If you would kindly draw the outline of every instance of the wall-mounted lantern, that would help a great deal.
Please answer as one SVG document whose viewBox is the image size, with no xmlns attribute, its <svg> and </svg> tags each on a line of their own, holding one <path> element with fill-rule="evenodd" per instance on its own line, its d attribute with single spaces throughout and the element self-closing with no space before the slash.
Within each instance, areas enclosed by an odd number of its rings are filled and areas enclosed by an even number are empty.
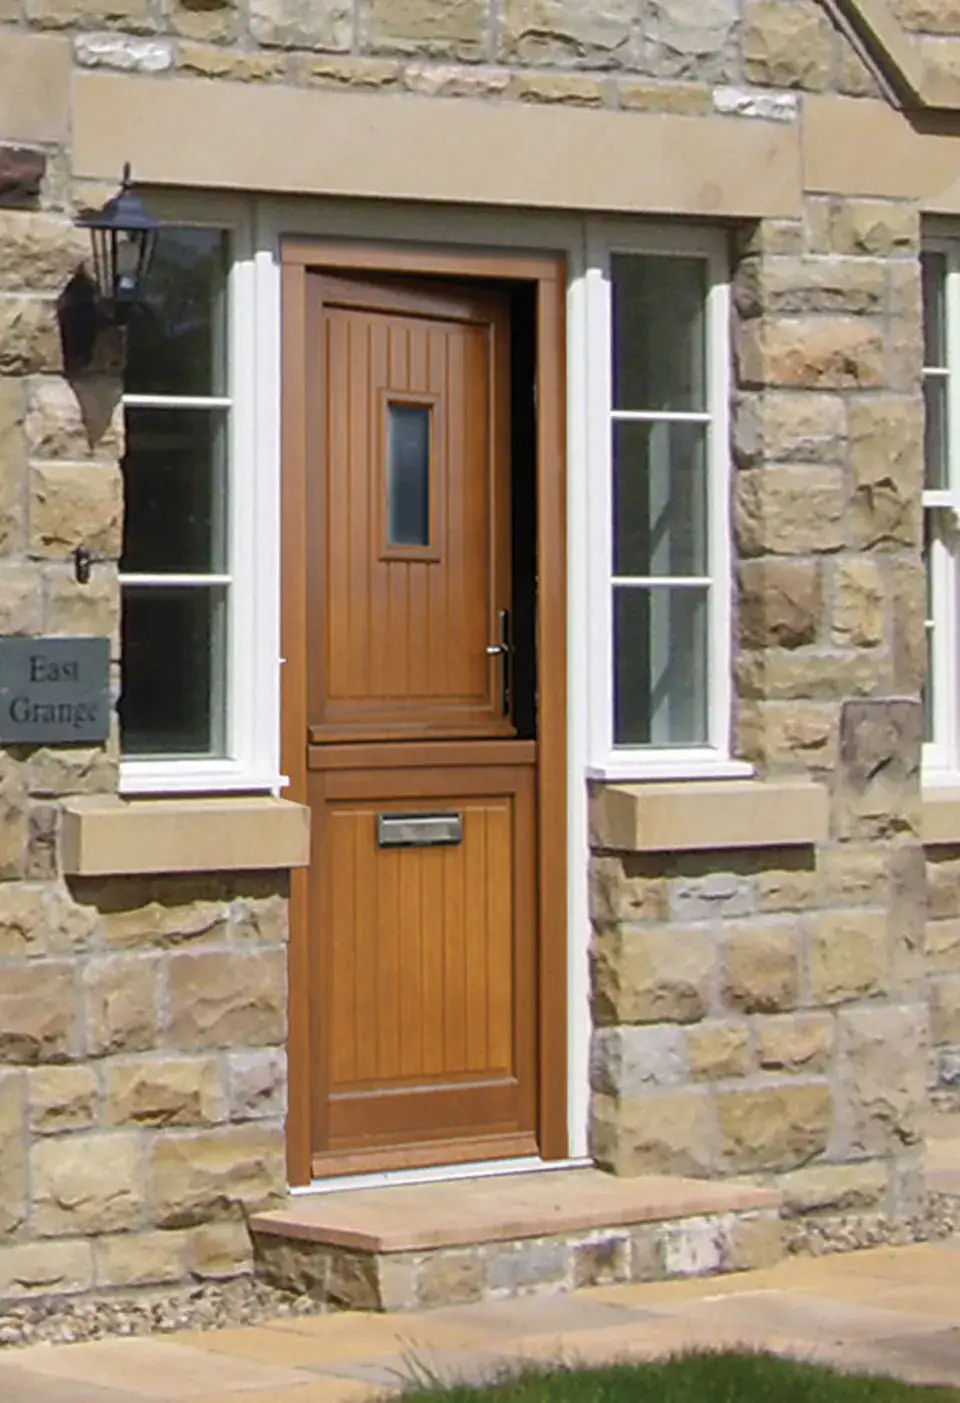
<svg viewBox="0 0 960 1403">
<path fill-rule="evenodd" d="M 115 324 L 124 325 L 131 308 L 140 300 L 155 249 L 161 222 L 151 215 L 132 188 L 131 168 L 128 162 L 124 165 L 120 190 L 99 210 L 82 216 L 76 220 L 77 225 L 90 231 L 92 250 L 92 271 L 100 312 Z"/>
</svg>

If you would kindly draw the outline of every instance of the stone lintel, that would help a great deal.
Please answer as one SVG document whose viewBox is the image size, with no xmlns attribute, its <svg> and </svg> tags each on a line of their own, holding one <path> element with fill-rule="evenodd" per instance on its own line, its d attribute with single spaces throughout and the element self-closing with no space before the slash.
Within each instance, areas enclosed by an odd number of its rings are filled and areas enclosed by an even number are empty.
<svg viewBox="0 0 960 1403">
<path fill-rule="evenodd" d="M 615 851 L 642 852 L 766 848 L 813 845 L 828 838 L 829 800 L 825 787 L 809 781 L 716 780 L 624 784 L 599 786 L 591 802 L 591 843 L 594 848 Z"/>
<path fill-rule="evenodd" d="M 234 870 L 280 870 L 309 865 L 309 809 L 289 801 L 268 797 L 239 797 L 125 800 L 111 796 L 74 798 L 64 802 L 61 834 L 63 865 L 66 874 L 84 876 Z"/>
</svg>

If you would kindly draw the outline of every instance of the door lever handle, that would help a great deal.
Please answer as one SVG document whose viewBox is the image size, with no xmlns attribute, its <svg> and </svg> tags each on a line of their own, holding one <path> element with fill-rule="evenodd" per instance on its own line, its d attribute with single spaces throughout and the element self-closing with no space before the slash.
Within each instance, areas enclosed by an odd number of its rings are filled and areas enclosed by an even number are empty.
<svg viewBox="0 0 960 1403">
<path fill-rule="evenodd" d="M 500 610 L 498 616 L 499 629 L 501 642 L 495 644 L 487 645 L 485 651 L 488 656 L 501 658 L 501 707 L 504 716 L 509 716 L 512 702 L 511 691 L 511 673 L 510 656 L 512 651 L 510 637 L 510 619 L 508 610 Z"/>
<path fill-rule="evenodd" d="M 485 651 L 488 656 L 496 656 L 505 654 L 509 651 L 507 645 L 500 643 L 502 644 L 490 645 L 486 647 Z"/>
</svg>

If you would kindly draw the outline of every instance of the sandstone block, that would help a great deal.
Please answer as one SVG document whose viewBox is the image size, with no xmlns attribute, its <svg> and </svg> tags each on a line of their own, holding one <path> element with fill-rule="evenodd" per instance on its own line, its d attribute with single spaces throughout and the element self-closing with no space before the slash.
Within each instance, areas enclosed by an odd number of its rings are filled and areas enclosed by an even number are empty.
<svg viewBox="0 0 960 1403">
<path fill-rule="evenodd" d="M 668 891 L 669 919 L 678 923 L 696 922 L 752 915 L 755 903 L 753 887 L 748 879 L 729 872 L 714 872 L 702 877 L 680 877 L 670 881 Z"/>
<path fill-rule="evenodd" d="M 395 86 L 400 80 L 404 70 L 400 61 L 389 59 L 339 59 L 330 57 L 309 60 L 302 71 L 308 80 L 338 88 L 380 90 Z"/>
<path fill-rule="evenodd" d="M 95 1123 L 99 1098 L 96 1076 L 90 1066 L 50 1066 L 36 1068 L 28 1074 L 30 1128 L 36 1134 L 58 1134 L 63 1132 L 90 1129 Z"/>
<path fill-rule="evenodd" d="M 594 1095 L 591 1101 L 590 1134 L 591 1154 L 597 1164 L 615 1173 L 630 1176 L 652 1173 L 709 1176 L 712 1171 L 715 1128 L 714 1110 L 708 1095 L 700 1090 L 646 1096 L 633 1101 L 618 1102 L 608 1097 Z"/>
<path fill-rule="evenodd" d="M 482 0 L 451 0 L 440 9 L 429 0 L 363 0 L 360 10 L 360 30 L 365 46 L 376 51 L 420 55 L 447 56 L 470 61 L 482 58 L 486 50 L 486 7 Z"/>
<path fill-rule="evenodd" d="M 32 752 L 25 765 L 27 784 L 30 793 L 37 796 L 116 792 L 118 776 L 118 757 L 106 749 L 76 747 L 52 749 L 41 747 Z"/>
<path fill-rule="evenodd" d="M 845 911 L 822 914 L 818 919 L 811 937 L 809 956 L 810 996 L 815 1004 L 830 1005 L 883 993 L 888 984 L 887 921 L 884 913 Z"/>
<path fill-rule="evenodd" d="M 838 1017 L 851 1112 L 853 1145 L 864 1154 L 883 1154 L 918 1141 L 925 1098 L 927 1046 L 926 1011 L 921 1005 L 842 1010 Z"/>
<path fill-rule="evenodd" d="M 747 319 L 764 315 L 803 316 L 811 313 L 855 316 L 884 315 L 887 310 L 887 273 L 883 264 L 853 259 L 794 257 L 769 257 L 761 260 L 747 259 L 738 267 L 734 288 L 735 304 L 741 316 Z"/>
<path fill-rule="evenodd" d="M 200 1280 L 226 1280 L 252 1271 L 253 1246 L 245 1222 L 240 1220 L 205 1223 L 187 1232 L 186 1263 L 191 1275 Z"/>
<path fill-rule="evenodd" d="M 799 1015 L 766 1018 L 758 1021 L 755 1030 L 757 1057 L 760 1066 L 765 1070 L 790 1073 L 817 1073 L 826 1071 L 832 1055 L 834 1040 L 833 1020 L 828 1016 L 818 1015 Z"/>
<path fill-rule="evenodd" d="M 96 1056 L 119 1052 L 143 1051 L 154 1047 L 157 1041 L 159 965 L 157 959 L 141 956 L 115 956 L 93 959 L 83 973 L 87 996 L 87 1034 L 89 1051 Z"/>
<path fill-rule="evenodd" d="M 285 1050 L 269 1048 L 230 1053 L 228 1059 L 229 1111 L 231 1120 L 241 1120 L 283 1117 L 287 1109 L 287 1066 Z"/>
<path fill-rule="evenodd" d="M 4 636 L 37 636 L 43 632 L 43 583 L 39 568 L 31 564 L 5 564 L 0 564 L 0 628 Z M 20 538 L 19 508 L 16 514 L 4 518 L 2 505 L 0 505 L 0 550 L 11 548 Z M 0 473 L 2 468 L 3 443 L 0 439 Z"/>
<path fill-rule="evenodd" d="M 813 253 L 886 258 L 898 253 L 905 255 L 918 248 L 920 231 L 918 208 L 908 201 L 846 200 L 832 198 L 825 200 L 811 200 L 808 205 L 808 223 Z"/>
<path fill-rule="evenodd" d="M 804 555 L 835 551 L 843 545 L 846 532 L 845 514 L 847 506 L 843 475 L 839 469 L 812 465 L 801 469 L 788 466 L 765 467 L 738 473 L 734 480 L 734 516 L 740 552 L 743 556 L 778 555 Z"/>
<path fill-rule="evenodd" d="M 113 948 L 132 948 L 145 945 L 176 946 L 183 944 L 209 944 L 224 940 L 230 930 L 230 907 L 224 902 L 196 898 L 197 890 L 207 890 L 206 884 L 197 884 L 197 888 L 164 885 L 163 900 L 150 899 L 154 891 L 152 885 L 126 881 L 111 886 L 105 901 L 99 903 L 104 911 L 106 939 Z"/>
<path fill-rule="evenodd" d="M 770 648 L 765 650 L 741 653 L 735 660 L 739 696 L 746 700 L 797 701 L 840 701 L 848 697 L 871 696 L 883 690 L 886 683 L 888 660 L 880 651 L 843 652 L 818 648 L 785 649 Z"/>
<path fill-rule="evenodd" d="M 763 1270 L 776 1265 L 785 1256 L 784 1225 L 777 1215 L 757 1215 L 734 1218 L 724 1231 L 723 1258 L 724 1269 L 730 1271 L 748 1271 Z"/>
<path fill-rule="evenodd" d="M 84 545 L 95 555 L 116 558 L 120 554 L 123 506 L 122 499 L 122 479 L 118 468 L 111 464 L 89 463 L 79 464 L 48 463 L 33 465 L 31 472 L 30 500 L 30 551 L 35 556 L 61 559 L 78 545 Z"/>
<path fill-rule="evenodd" d="M 15 1301 L 38 1297 L 75 1294 L 89 1290 L 94 1281 L 92 1245 L 89 1241 L 27 1243 L 0 1249 L 0 1301 Z"/>
<path fill-rule="evenodd" d="M 745 560 L 739 566 L 739 622 L 741 647 L 762 649 L 773 645 L 788 648 L 795 648 L 814 641 L 819 631 L 822 609 L 822 583 L 818 562 L 777 559 Z"/>
<path fill-rule="evenodd" d="M 26 957 L 40 955 L 71 955 L 87 949 L 98 925 L 98 914 L 92 907 L 81 905 L 72 900 L 65 888 L 48 883 L 38 884 L 8 882 L 0 885 L 0 957 Z"/>
<path fill-rule="evenodd" d="M 591 1042 L 590 1067 L 590 1083 L 593 1090 L 621 1099 L 637 1097 L 650 1088 L 681 1085 L 689 1079 L 683 1031 L 676 1026 L 602 1028 L 595 1030 Z"/>
<path fill-rule="evenodd" d="M 352 8 L 348 0 L 250 0 L 250 30 L 255 41 L 262 45 L 346 52 L 350 49 L 353 36 Z"/>
<path fill-rule="evenodd" d="M 745 225 L 736 234 L 736 248 L 742 258 L 758 254 L 766 256 L 793 256 L 801 254 L 805 247 L 805 233 L 803 223 L 798 220 L 762 219 Z"/>
<path fill-rule="evenodd" d="M 667 1278 L 703 1276 L 721 1270 L 724 1248 L 724 1225 L 718 1217 L 688 1218 L 664 1225 L 661 1231 L 661 1249 L 664 1273 Z"/>
<path fill-rule="evenodd" d="M 212 1124 L 226 1118 L 226 1099 L 221 1083 L 219 1060 L 214 1057 L 195 1058 L 140 1058 L 133 1060 L 111 1060 L 105 1067 L 107 1120 L 113 1125 L 134 1124 L 151 1126 Z"/>
<path fill-rule="evenodd" d="M 629 66 L 632 40 L 633 10 L 628 0 L 601 0 L 588 6 L 573 0 L 505 0 L 500 9 L 499 54 L 508 62 L 550 67 L 580 64 L 596 69 L 617 66 Z"/>
<path fill-rule="evenodd" d="M 743 47 L 745 76 L 753 83 L 774 88 L 797 88 L 821 92 L 830 85 L 833 43 L 833 30 L 829 18 L 813 0 L 793 0 L 788 5 L 773 0 L 751 0 L 746 9 Z"/>
<path fill-rule="evenodd" d="M 930 969 L 938 973 L 960 973 L 960 920 L 954 918 L 946 920 L 928 922 L 926 929 L 925 955 Z"/>
<path fill-rule="evenodd" d="M 631 78 L 620 80 L 617 85 L 618 106 L 623 110 L 629 110 L 670 113 L 674 115 L 700 116 L 708 114 L 711 104 L 710 88 L 706 84 L 691 82 L 684 83 L 654 82 Z"/>
<path fill-rule="evenodd" d="M 920 499 L 923 469 L 923 415 L 920 400 L 912 398 L 894 399 L 872 398 L 868 401 L 852 400 L 849 409 L 850 459 L 854 483 L 852 506 L 853 544 L 862 550 L 881 546 L 915 546 L 920 537 Z"/>
<path fill-rule="evenodd" d="M 25 775 L 23 768 L 8 752 L 0 752 L 0 879 L 16 878 L 21 875 L 24 850 L 28 839 Z"/>
<path fill-rule="evenodd" d="M 0 1061 L 28 1063 L 67 1061 L 77 1054 L 79 1041 L 79 1005 L 73 967 L 68 964 L 37 960 L 25 966 L 10 965 L 4 971 L 0 986 Z"/>
<path fill-rule="evenodd" d="M 46 154 L 34 148 L 3 143 L 0 147 L 0 207 L 18 210 L 28 210 L 36 207 L 40 201 L 43 177 L 46 171 Z"/>
<path fill-rule="evenodd" d="M 833 703 L 796 701 L 755 701 L 742 704 L 739 717 L 739 754 L 755 763 L 784 772 L 825 772 L 834 770 L 837 753 L 837 708 Z"/>
<path fill-rule="evenodd" d="M 720 1156 L 727 1169 L 739 1172 L 787 1170 L 802 1165 L 826 1149 L 834 1116 L 830 1088 L 824 1083 L 792 1083 L 766 1089 L 724 1092 L 717 1096 Z"/>
<path fill-rule="evenodd" d="M 674 927 L 621 930 L 597 936 L 592 954 L 593 996 L 600 1023 L 693 1023 L 706 1015 L 714 956 L 711 938 L 703 929 Z"/>
<path fill-rule="evenodd" d="M 778 865 L 763 868 L 754 878 L 758 909 L 763 912 L 773 913 L 789 911 L 802 911 L 813 905 L 817 897 L 818 877 L 814 859 L 810 853 L 786 851 L 780 854 L 771 854 L 769 859 Z"/>
<path fill-rule="evenodd" d="M 840 463 L 845 459 L 847 443 L 845 403 L 839 395 L 771 390 L 741 395 L 735 407 L 733 431 L 734 452 L 740 467 L 749 468 L 769 463 Z"/>
<path fill-rule="evenodd" d="M 25 1106 L 25 1085 L 22 1072 L 0 1072 L 0 1238 L 10 1235 L 20 1227 L 26 1217 L 27 1203 L 26 1159 L 24 1147 L 26 1125 Z"/>
<path fill-rule="evenodd" d="M 893 0 L 892 9 L 905 28 L 931 34 L 960 35 L 960 17 L 952 0 Z"/>
<path fill-rule="evenodd" d="M 845 36 L 838 34 L 839 59 L 837 81 L 838 90 L 843 94 L 854 97 L 865 97 L 882 98 L 882 92 L 874 72 L 864 61 L 860 54 Z"/>
<path fill-rule="evenodd" d="M 41 1236 L 91 1235 L 136 1227 L 144 1207 L 144 1182 L 141 1161 L 141 1143 L 138 1135 L 105 1135 L 79 1135 L 39 1141 L 32 1146 L 30 1164 L 34 1227 Z"/>
<path fill-rule="evenodd" d="M 23 428 L 25 409 L 22 384 L 18 379 L 0 379 L 0 552 L 20 550 L 24 537 L 24 513 L 22 507 L 22 484 L 26 474 L 25 438 Z M 17 575 L 8 577 L 4 574 L 4 592 L 0 597 L 0 621 L 10 618 L 14 622 L 24 613 L 27 602 L 24 598 L 6 601 L 6 579 L 15 582 Z M 20 631 L 29 631 L 21 625 Z"/>
<path fill-rule="evenodd" d="M 409 64 L 403 71 L 403 85 L 409 91 L 428 96 L 489 98 L 503 95 L 510 87 L 513 79 L 509 70 L 466 65 L 427 63 L 423 64 Z M 386 60 L 380 60 L 385 68 L 398 66 Z"/>
<path fill-rule="evenodd" d="M 898 602 L 892 618 L 894 686 L 901 695 L 919 695 L 923 688 L 927 670 L 925 617 L 926 611 L 926 584 L 925 571 L 922 561 L 897 559 L 890 562 L 891 597 Z"/>
<path fill-rule="evenodd" d="M 897 699 L 847 701 L 841 708 L 840 743 L 840 762 L 834 794 L 833 832 L 842 839 L 919 835 L 922 820 L 919 781 L 923 720 L 920 702 Z"/>
<path fill-rule="evenodd" d="M 574 74 L 522 75 L 511 84 L 511 93 L 519 102 L 534 103 L 560 104 L 571 106 L 597 108 L 603 106 L 607 99 L 608 92 L 606 83 L 591 76 Z"/>
<path fill-rule="evenodd" d="M 783 1176 L 778 1182 L 783 1194 L 783 1210 L 791 1216 L 822 1212 L 837 1213 L 876 1208 L 883 1200 L 887 1185 L 887 1172 L 884 1163 L 867 1162 L 838 1165 L 827 1165 L 808 1167 Z"/>
<path fill-rule="evenodd" d="M 285 56 L 261 51 L 249 52 L 215 44 L 181 43 L 178 47 L 178 69 L 202 77 L 248 82 L 260 82 L 283 77 L 285 69 Z M 200 16 L 206 12 L 193 12 Z"/>
<path fill-rule="evenodd" d="M 818 856 L 818 867 L 822 880 L 823 905 L 827 907 L 842 906 L 885 906 L 888 898 L 888 879 L 885 854 L 874 845 L 862 846 L 844 844 L 822 850 Z"/>
<path fill-rule="evenodd" d="M 251 1210 L 270 1206 L 285 1190 L 285 1151 L 282 1127 L 250 1125 L 195 1132 L 171 1133 L 155 1138 L 150 1149 L 150 1166 L 156 1222 L 163 1227 L 189 1227 L 214 1217 L 222 1218 L 240 1202 Z"/>
<path fill-rule="evenodd" d="M 73 46 L 76 63 L 85 68 L 100 68 L 122 72 L 149 74 L 161 73 L 174 67 L 174 45 L 170 40 L 133 37 L 108 31 L 104 32 L 75 34 Z"/>
<path fill-rule="evenodd" d="M 239 953 L 229 951 L 174 955 L 170 961 L 168 979 L 170 1016 L 164 1039 L 166 1045 L 181 1048 L 277 1044 L 284 1042 L 286 1027 L 286 955 L 282 949 Z"/>
<path fill-rule="evenodd" d="M 185 4 L 180 0 L 175 0 L 168 12 L 170 25 L 175 33 L 188 39 L 206 42 L 210 44 L 226 44 L 235 39 L 239 32 L 239 6 L 235 0 L 227 0 L 227 3 L 197 4 L 195 0 L 190 0 Z"/>
<path fill-rule="evenodd" d="M 24 855 L 24 875 L 28 880 L 55 883 L 58 877 L 58 852 L 60 825 L 60 811 L 57 805 L 44 803 L 32 804 L 27 809 L 28 836 L 27 849 Z"/>
<path fill-rule="evenodd" d="M 880 325 L 867 319 L 836 316 L 832 318 L 791 317 L 763 318 L 740 324 L 737 347 L 740 381 L 744 387 L 805 388 L 816 390 L 837 389 L 869 389 L 883 387 L 886 379 L 883 334 Z"/>
<path fill-rule="evenodd" d="M 111 564 L 101 564 L 86 585 L 78 584 L 72 568 L 66 569 L 50 566 L 45 568 L 44 630 L 50 634 L 73 636 L 105 636 L 114 640 L 115 653 L 119 652 L 120 593 L 116 570 Z"/>
<path fill-rule="evenodd" d="M 59 329 L 54 302 L 35 298 L 12 298 L 0 300 L 0 375 L 58 374 L 63 367 Z"/>
<path fill-rule="evenodd" d="M 648 873 L 639 860 L 624 856 L 590 857 L 589 867 L 591 919 L 602 927 L 621 921 L 639 923 L 651 923 L 665 919 L 667 912 L 667 881 L 661 876 Z"/>
<path fill-rule="evenodd" d="M 424 1310 L 479 1301 L 483 1296 L 485 1284 L 484 1263 L 477 1248 L 463 1251 L 434 1252 L 427 1257 L 421 1269 L 418 1290 L 419 1304 Z"/>
<path fill-rule="evenodd" d="M 687 1056 L 692 1080 L 707 1082 L 746 1075 L 750 1069 L 750 1040 L 746 1025 L 735 1023 L 705 1023 L 687 1030 Z"/>
<path fill-rule="evenodd" d="M 572 1280 L 575 1289 L 627 1281 L 631 1279 L 631 1243 L 629 1232 L 612 1232 L 606 1231 L 572 1244 Z"/>
<path fill-rule="evenodd" d="M 652 72 L 660 78 L 690 78 L 705 82 L 723 81 L 735 73 L 735 43 L 740 15 L 736 0 L 651 0 L 646 28 L 650 48 L 648 61 Z"/>
<path fill-rule="evenodd" d="M 68 459 L 75 462 L 92 458 L 102 458 L 111 462 L 123 454 L 123 424 L 116 412 L 102 437 L 92 444 L 85 421 L 82 406 L 69 382 L 56 376 L 33 377 L 28 385 L 26 414 L 24 424 L 27 445 L 32 459 Z M 53 226 L 62 244 L 63 233 L 59 223 Z M 59 284 L 66 279 L 58 270 Z"/>
<path fill-rule="evenodd" d="M 746 1012 L 772 1012 L 793 1007 L 797 1001 L 799 984 L 798 933 L 794 922 L 788 919 L 780 921 L 769 920 L 734 925 L 726 928 L 723 946 L 723 996 L 727 1006 Z"/>
<path fill-rule="evenodd" d="M 859 648 L 874 647 L 883 642 L 885 626 L 885 593 L 883 579 L 876 561 L 861 555 L 838 560 L 834 577 L 834 607 L 832 625 L 832 636 L 839 645 Z"/>
<path fill-rule="evenodd" d="M 935 1044 L 949 1044 L 960 1043 L 960 978 L 953 976 L 933 979 L 930 986 L 930 996 L 931 1036 Z"/>
<path fill-rule="evenodd" d="M 95 1239 L 96 1282 L 98 1287 L 134 1287 L 176 1282 L 182 1278 L 184 1271 L 184 1260 L 188 1234 L 176 1231 L 127 1232 L 116 1236 L 109 1235 Z"/>
<path fill-rule="evenodd" d="M 265 944 L 285 944 L 289 935 L 289 901 L 285 891 L 261 896 L 248 895 L 231 902 L 229 909 L 230 933 L 233 938 L 241 941 Z"/>
</svg>

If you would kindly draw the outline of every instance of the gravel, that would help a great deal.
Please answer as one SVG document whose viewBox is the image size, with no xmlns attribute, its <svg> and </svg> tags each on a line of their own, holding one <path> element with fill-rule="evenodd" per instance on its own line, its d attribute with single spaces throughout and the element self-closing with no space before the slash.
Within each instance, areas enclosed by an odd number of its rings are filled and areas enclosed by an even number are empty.
<svg viewBox="0 0 960 1403">
<path fill-rule="evenodd" d="M 71 1343 L 105 1338 L 193 1330 L 202 1331 L 257 1324 L 274 1319 L 327 1313 L 327 1307 L 308 1296 L 290 1294 L 248 1276 L 224 1283 L 208 1283 L 186 1290 L 79 1298 L 46 1298 L 0 1307 L 0 1347 Z M 789 1254 L 819 1256 L 878 1246 L 897 1246 L 937 1240 L 960 1234 L 960 1196 L 930 1195 L 921 1214 L 905 1222 L 894 1223 L 880 1214 L 787 1220 L 786 1243 Z"/>
<path fill-rule="evenodd" d="M 248 1276 L 224 1283 L 208 1283 L 192 1288 L 147 1294 L 114 1294 L 96 1297 L 38 1299 L 0 1307 L 0 1347 L 39 1344 L 62 1344 L 113 1337 L 167 1333 L 183 1330 L 211 1330 L 262 1323 L 277 1318 L 323 1314 L 328 1308 L 310 1297 L 286 1293 Z"/>
</svg>

